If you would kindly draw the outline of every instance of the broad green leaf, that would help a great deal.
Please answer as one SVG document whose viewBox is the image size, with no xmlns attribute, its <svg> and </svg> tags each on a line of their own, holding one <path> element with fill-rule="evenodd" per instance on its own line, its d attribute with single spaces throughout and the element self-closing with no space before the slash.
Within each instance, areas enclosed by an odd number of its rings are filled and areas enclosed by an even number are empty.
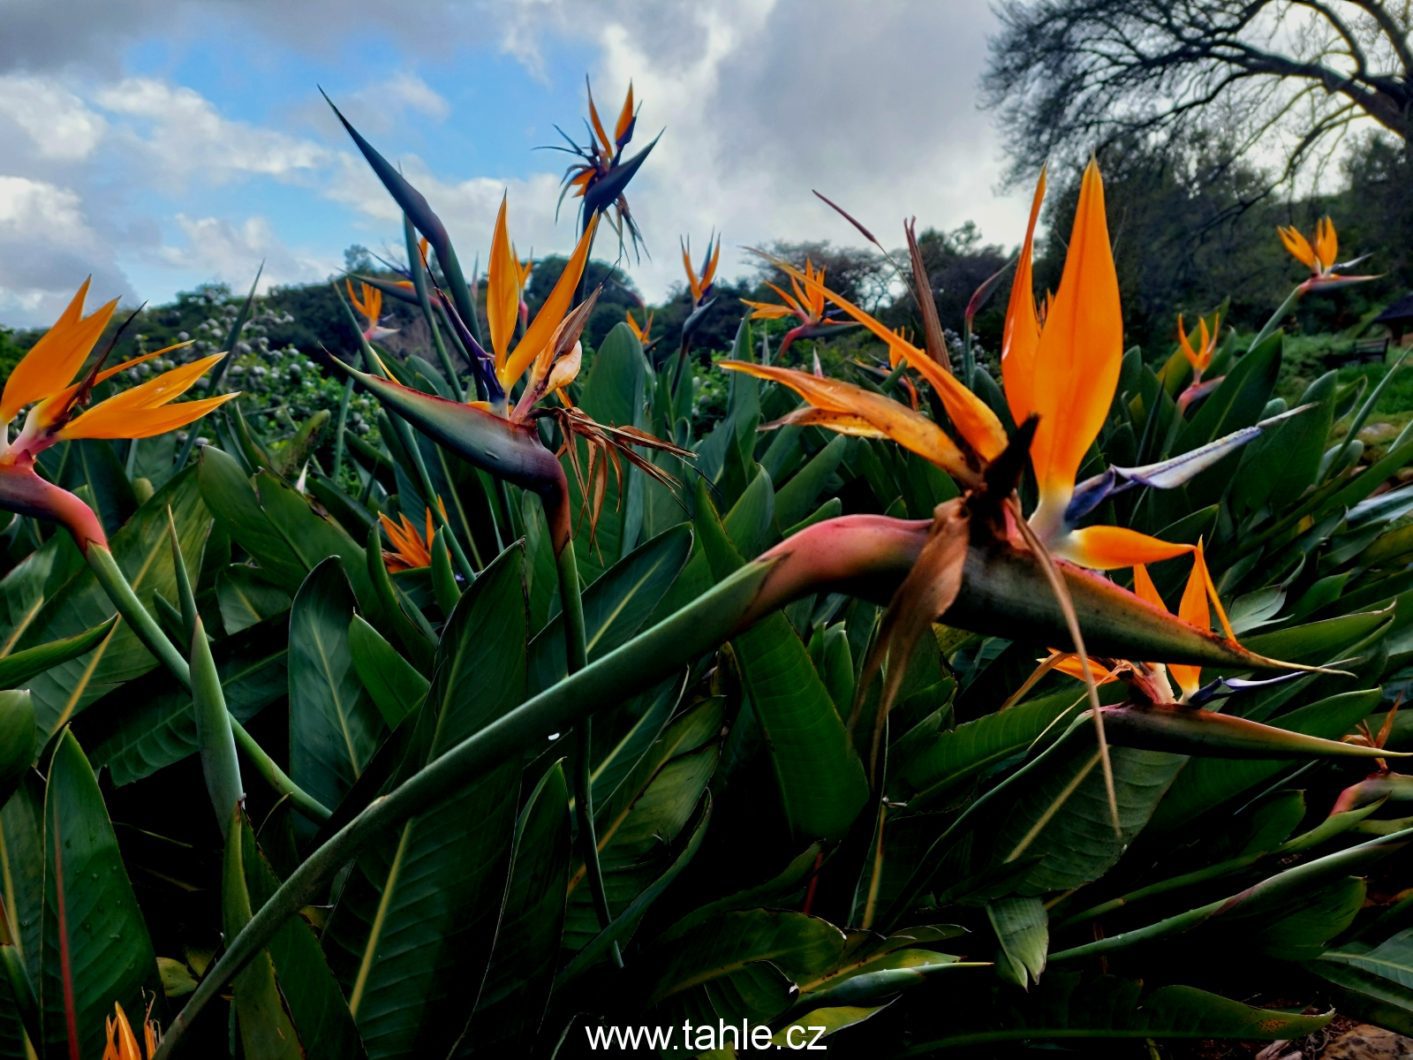
<svg viewBox="0 0 1413 1060">
<path fill-rule="evenodd" d="M 0 805 L 3 805 L 33 763 L 36 747 L 36 736 L 33 705 L 28 690 L 0 690 Z"/>
<path fill-rule="evenodd" d="M 190 693 L 165 670 L 154 670 L 108 694 L 78 720 L 81 731 L 92 747 L 91 759 L 96 768 L 107 768 L 115 785 L 128 785 L 197 752 L 198 741 Z M 247 722 L 268 705 L 289 695 L 286 665 L 287 621 L 279 616 L 212 645 L 228 711 L 240 722 Z"/>
<path fill-rule="evenodd" d="M 235 1025 L 244 1055 L 279 1060 L 302 1060 L 305 1051 L 280 991 L 274 961 L 268 948 L 256 955 L 234 979 L 232 986 Z M 253 835 L 243 813 L 238 810 L 233 813 L 233 825 L 227 831 L 222 888 L 222 922 L 226 938 L 234 938 L 250 922 L 254 907 L 248 887 L 245 858 L 255 856 Z"/>
<path fill-rule="evenodd" d="M 201 451 L 198 476 L 201 494 L 215 519 L 232 540 L 257 561 L 268 580 L 278 585 L 297 586 L 326 557 L 337 556 L 358 600 L 366 607 L 373 606 L 373 593 L 367 570 L 364 550 L 345 530 L 320 513 L 290 485 L 266 470 L 248 478 L 235 460 L 220 450 L 209 446 Z"/>
<path fill-rule="evenodd" d="M 229 636 L 289 610 L 292 601 L 290 593 L 271 584 L 253 568 L 241 565 L 233 565 L 222 569 L 217 579 L 217 597 L 224 630 Z"/>
<path fill-rule="evenodd" d="M 295 782 L 327 806 L 335 806 L 353 785 L 387 730 L 382 717 L 357 677 L 348 631 L 353 617 L 353 598 L 339 560 L 332 556 L 317 565 L 297 591 L 290 613 L 288 656 L 290 749 L 290 772 Z"/>
<path fill-rule="evenodd" d="M 0 807 L 0 934 L 0 943 L 17 947 L 32 984 L 38 984 L 42 973 L 41 946 L 44 899 L 44 849 L 43 786 L 37 774 L 30 774 Z"/>
<path fill-rule="evenodd" d="M 327 964 L 313 929 L 302 917 L 292 917 L 283 924 L 271 941 L 267 953 L 273 964 L 277 983 L 286 1011 L 309 1055 L 324 1054 L 358 1060 L 365 1055 L 357 1030 L 337 982 Z M 259 850 L 248 819 L 241 818 L 242 864 L 245 885 L 253 908 L 259 908 L 274 894 L 279 881 Z"/>
<path fill-rule="evenodd" d="M 516 825 L 513 861 L 505 905 L 484 988 L 471 1021 L 463 1051 L 484 1056 L 532 1055 L 548 1001 L 558 956 L 565 912 L 565 898 L 570 860 L 569 794 L 561 763 L 556 763 L 542 778 L 529 797 Z"/>
<path fill-rule="evenodd" d="M 596 834 L 610 912 L 616 918 L 658 877 L 675 857 L 682 834 L 694 814 L 717 764 L 722 714 L 720 702 L 708 699 L 669 725 L 611 796 L 595 804 Z M 583 858 L 575 857 L 568 885 L 569 902 L 564 933 L 564 949 L 575 953 L 599 935 L 601 926 L 591 904 Z"/>
<path fill-rule="evenodd" d="M 837 927 L 820 918 L 796 912 L 762 909 L 722 914 L 672 942 L 654 963 L 650 999 L 654 1004 L 689 990 L 711 986 L 714 981 L 747 966 L 767 962 L 795 982 L 820 976 L 839 962 L 845 953 L 846 937 Z M 753 1014 L 768 1019 L 779 1013 L 758 1013 Z"/>
<path fill-rule="evenodd" d="M 211 523 L 192 474 L 180 474 L 150 498 L 111 539 L 112 554 L 141 600 L 149 606 L 155 596 L 178 598 L 170 543 L 167 534 L 167 507 L 171 507 L 181 547 L 193 579 Z M 125 623 L 119 623 L 113 635 L 82 656 L 57 663 L 29 680 L 40 733 L 50 735 L 101 695 L 153 668 L 157 664 Z M 71 579 L 46 601 L 12 649 L 17 651 L 79 635 L 108 621 L 116 610 L 91 572 L 85 571 Z"/>
<path fill-rule="evenodd" d="M 1277 775 L 1291 763 L 1284 761 L 1258 760 L 1192 759 L 1185 767 L 1153 816 L 1151 828 L 1159 832 L 1174 829 L 1206 813 L 1217 811 L 1230 800 L 1265 780 Z M 1382 694 L 1375 689 L 1344 693 L 1294 710 L 1273 720 L 1272 724 L 1290 731 L 1337 740 L 1378 706 Z"/>
<path fill-rule="evenodd" d="M 917 748 L 896 764 L 895 793 L 911 802 L 941 794 L 958 784 L 973 779 L 1022 751 L 1067 711 L 1084 708 L 1082 689 L 1068 689 L 1026 701 L 1002 711 L 985 715 L 938 734 L 930 741 L 917 741 Z"/>
<path fill-rule="evenodd" d="M 1051 971 L 1027 996 L 1005 987 L 957 998 L 959 1018 L 950 1020 L 943 1034 L 914 1045 L 924 1052 L 941 1052 L 966 1048 L 982 1049 L 1004 1042 L 1088 1039 L 1151 1039 L 1155 1040 L 1212 1039 L 1265 1040 L 1298 1039 L 1327 1025 L 1332 1014 L 1307 1015 L 1253 1007 L 1196 988 L 1180 985 L 1163 986 L 1144 995 L 1141 984 L 1109 976 L 1089 977 Z"/>
<path fill-rule="evenodd" d="M 619 323 L 609 333 L 594 352 L 578 401 L 585 412 L 599 424 L 647 429 L 646 399 L 648 367 L 640 345 L 625 324 Z M 640 543 L 646 490 L 662 488 L 647 482 L 644 475 L 623 461 L 621 479 L 608 469 L 608 480 L 592 547 L 580 547 L 576 552 L 582 581 L 590 584 L 607 568 L 629 554 Z M 583 499 L 571 468 L 571 498 L 576 510 L 582 510 Z M 581 461 L 587 459 L 581 446 Z"/>
<path fill-rule="evenodd" d="M 71 732 L 60 735 L 51 763 L 44 803 L 44 844 L 45 888 L 41 1001 L 47 1056 L 100 1056 L 105 1042 L 104 1022 L 117 1002 L 129 1013 L 141 1013 L 160 987 L 155 955 L 122 860 L 94 773 Z"/>
<path fill-rule="evenodd" d="M 381 713 L 389 728 L 393 728 L 422 704 L 431 683 L 397 652 L 379 632 L 360 615 L 355 614 L 350 621 L 347 638 L 354 668 L 359 679 Z"/>
<path fill-rule="evenodd" d="M 692 547 L 691 528 L 684 523 L 658 535 L 606 569 L 582 594 L 588 660 L 598 658 L 630 639 L 649 619 L 686 563 Z M 531 643 L 531 690 L 545 689 L 566 675 L 562 612 L 557 614 L 536 634 Z"/>
<path fill-rule="evenodd" d="M 501 912 L 514 828 L 521 763 L 512 759 L 483 776 L 457 796 L 406 825 L 358 858 L 340 895 L 325 937 L 370 1058 L 428 1054 L 445 1055 L 466 1027 L 479 993 Z M 495 560 L 464 593 L 442 636 L 434 678 L 421 716 L 426 736 L 409 751 L 421 762 L 436 756 L 511 710 L 525 698 L 527 628 L 521 547 L 514 546 Z"/>
<path fill-rule="evenodd" d="M 0 659 L 0 689 L 20 687 L 33 678 L 51 667 L 83 655 L 103 641 L 112 632 L 116 617 L 76 635 L 11 653 Z"/>
<path fill-rule="evenodd" d="M 1043 901 L 1033 897 L 999 899 L 987 904 L 987 915 L 998 941 L 997 973 L 1002 979 L 1024 988 L 1038 982 L 1045 967 L 1049 940 L 1048 917 Z"/>
<path fill-rule="evenodd" d="M 0 658 L 7 657 L 39 616 L 46 602 L 71 578 L 85 566 L 82 556 L 68 533 L 56 533 L 12 568 L 0 581 L 0 629 L 7 630 L 0 638 Z"/>
<path fill-rule="evenodd" d="M 836 435 L 777 491 L 774 515 L 778 526 L 782 531 L 803 520 L 816 505 L 822 492 L 836 471 L 850 444 L 850 439 L 842 435 Z M 748 378 L 737 374 L 732 380 L 740 380 Z"/>
<path fill-rule="evenodd" d="M 1353 941 L 1329 949 L 1307 967 L 1340 989 L 1339 1010 L 1405 1034 L 1413 1033 L 1413 931 L 1402 931 L 1372 948 Z"/>
</svg>

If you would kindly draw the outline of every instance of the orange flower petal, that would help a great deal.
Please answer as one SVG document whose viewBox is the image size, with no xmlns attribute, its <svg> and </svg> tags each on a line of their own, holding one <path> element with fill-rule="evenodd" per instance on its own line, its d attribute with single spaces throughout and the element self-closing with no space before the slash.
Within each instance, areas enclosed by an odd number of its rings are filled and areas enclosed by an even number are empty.
<svg viewBox="0 0 1413 1060">
<path fill-rule="evenodd" d="M 162 415 L 150 415 L 183 394 L 226 354 L 216 353 L 165 372 L 144 383 L 113 396 L 81 414 L 58 432 L 59 437 L 67 439 L 84 438 L 130 438 L 147 437 L 189 422 L 222 403 L 233 394 L 191 403 L 183 407 L 189 409 L 199 405 L 202 409 L 160 430 L 152 429 L 155 424 L 169 422 L 173 417 Z M 128 433 L 131 429 L 142 433 Z"/>
<path fill-rule="evenodd" d="M 936 423 L 907 407 L 872 391 L 839 381 L 796 370 L 750 363 L 729 361 L 721 363 L 723 368 L 778 382 L 794 390 L 813 406 L 829 412 L 846 414 L 866 422 L 895 442 L 916 453 L 965 483 L 974 482 L 976 478 L 958 447 Z"/>
<path fill-rule="evenodd" d="M 588 98 L 588 107 L 591 124 L 595 133 L 599 140 L 604 154 L 612 156 L 613 150 L 613 143 L 609 138 L 602 123 L 592 96 L 591 88 L 586 77 L 586 90 Z"/>
<path fill-rule="evenodd" d="M 587 264 L 589 252 L 600 214 L 594 214 L 555 284 L 517 346 L 507 359 L 499 374 L 501 383 L 507 390 L 552 338 L 560 323 L 569 311 L 581 277 Z M 518 309 L 518 291 L 514 308 Z"/>
<path fill-rule="evenodd" d="M 1052 547 L 1057 554 L 1078 564 L 1097 570 L 1112 570 L 1160 561 L 1193 551 L 1195 546 L 1167 542 L 1130 529 L 1110 526 L 1093 526 L 1069 532 Z"/>
<path fill-rule="evenodd" d="M 1134 587 L 1133 592 L 1141 599 L 1166 611 L 1167 607 L 1157 590 L 1144 564 L 1140 563 L 1135 565 L 1133 569 Z"/>
<path fill-rule="evenodd" d="M 1097 164 L 1091 161 L 1085 172 L 1059 290 L 1049 308 L 1036 353 L 1031 395 L 1034 410 L 1041 416 L 1030 452 L 1043 498 L 1069 497 L 1081 462 L 1105 420 L 1117 385 L 1123 351 L 1123 331 L 1118 285 L 1106 220 L 1102 179 Z"/>
<path fill-rule="evenodd" d="M 632 82 L 631 81 L 615 128 L 615 144 L 623 138 L 632 122 L 634 110 L 634 95 Z"/>
<path fill-rule="evenodd" d="M 683 263 L 688 280 L 688 284 L 694 304 L 701 300 L 702 285 L 696 275 L 690 256 L 690 243 L 688 239 L 680 239 L 680 243 Z"/>
<path fill-rule="evenodd" d="M 92 438 L 117 439 L 137 439 L 157 436 L 190 424 L 240 394 L 236 392 L 208 398 L 138 410 L 105 410 L 106 402 L 90 410 L 60 432 L 61 437 L 67 439 Z M 96 415 L 108 412 L 112 414 Z"/>
<path fill-rule="evenodd" d="M 1327 215 L 1318 222 L 1316 228 L 1315 252 L 1320 264 L 1322 271 L 1329 271 L 1336 264 L 1338 256 L 1338 237 L 1332 219 Z"/>
<path fill-rule="evenodd" d="M 1320 272 L 1316 254 L 1306 237 L 1293 226 L 1281 226 L 1277 228 L 1278 236 L 1289 253 L 1313 272 Z"/>
<path fill-rule="evenodd" d="M 1046 171 L 1042 168 L 1033 197 L 1025 238 L 1018 258 L 1003 329 L 1001 363 L 1005 395 L 1015 423 L 1019 426 L 1034 410 L 1032 395 L 1035 362 L 1041 331 L 1041 327 L 1033 291 L 1033 247 L 1035 230 L 1046 189 Z"/>
<path fill-rule="evenodd" d="M 117 307 L 117 299 L 110 301 L 88 316 L 81 315 L 90 280 L 85 280 L 54 326 L 42 336 L 13 369 L 0 396 L 0 423 L 9 421 L 25 406 L 59 392 L 71 382 L 89 355 Z"/>
<path fill-rule="evenodd" d="M 809 291 L 818 291 L 889 346 L 890 359 L 895 355 L 900 356 L 932 385 L 941 399 L 948 416 L 958 431 L 984 460 L 992 460 L 1003 451 L 1007 443 L 1005 431 L 995 413 L 980 399 L 928 355 L 890 330 L 872 316 L 843 297 L 823 286 L 818 279 L 807 275 L 784 262 L 775 262 L 788 274 L 800 280 Z"/>
<path fill-rule="evenodd" d="M 519 263 L 514 254 L 507 231 L 507 200 L 503 195 L 494 230 L 488 267 L 489 276 L 486 297 L 486 313 L 491 343 L 498 368 L 503 366 L 513 338 L 518 316 L 519 294 Z"/>
</svg>

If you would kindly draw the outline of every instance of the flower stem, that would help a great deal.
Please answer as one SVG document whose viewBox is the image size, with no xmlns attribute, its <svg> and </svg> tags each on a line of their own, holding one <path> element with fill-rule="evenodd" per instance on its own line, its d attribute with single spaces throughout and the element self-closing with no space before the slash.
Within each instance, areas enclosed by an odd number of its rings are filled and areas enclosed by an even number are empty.
<svg viewBox="0 0 1413 1060">
<path fill-rule="evenodd" d="M 1270 317 L 1248 346 L 1248 352 L 1255 349 L 1276 330 L 1280 323 L 1293 308 L 1303 293 L 1303 286 L 1296 286 Z"/>
<path fill-rule="evenodd" d="M 172 643 L 145 605 L 140 600 L 108 549 L 100 544 L 91 544 L 84 552 L 90 567 L 116 609 L 149 651 L 190 691 L 192 684 L 191 672 L 187 660 Z M 294 806 L 311 819 L 322 823 L 331 816 L 331 811 L 297 785 L 255 741 L 236 718 L 231 717 L 231 727 L 237 744 L 250 760 L 256 770 L 275 791 L 290 798 Z"/>
<path fill-rule="evenodd" d="M 591 776 L 592 730 L 592 715 L 587 715 L 575 726 L 573 780 L 577 822 L 592 900 L 601 927 L 609 927 L 612 919 L 600 862 L 594 817 Z M 587 665 L 586 633 L 581 590 L 574 544 L 571 538 L 557 554 L 558 577 L 565 631 L 567 672 L 571 675 L 580 671 Z M 610 945 L 615 966 L 622 967 L 621 951 L 616 941 Z"/>
</svg>

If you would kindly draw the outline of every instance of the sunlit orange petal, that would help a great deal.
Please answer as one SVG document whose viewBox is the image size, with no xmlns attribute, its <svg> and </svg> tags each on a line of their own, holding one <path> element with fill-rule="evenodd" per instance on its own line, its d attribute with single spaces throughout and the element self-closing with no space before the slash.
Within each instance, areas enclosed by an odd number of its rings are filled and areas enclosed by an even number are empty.
<svg viewBox="0 0 1413 1060">
<path fill-rule="evenodd" d="M 814 406 L 829 412 L 849 414 L 868 423 L 894 441 L 928 460 L 962 481 L 970 483 L 976 478 L 958 447 L 937 424 L 906 406 L 871 391 L 836 380 L 792 369 L 741 362 L 722 362 L 722 367 L 778 382 L 789 387 Z"/>
<path fill-rule="evenodd" d="M 751 318 L 770 320 L 791 317 L 795 315 L 789 307 L 774 303 L 765 303 L 742 299 L 742 303 L 751 308 Z"/>
<path fill-rule="evenodd" d="M 1098 570 L 1110 570 L 1156 562 L 1193 551 L 1193 545 L 1172 543 L 1126 528 L 1107 526 L 1092 526 L 1070 532 L 1052 546 L 1056 554 L 1083 566 Z"/>
<path fill-rule="evenodd" d="M 804 406 L 770 423 L 762 425 L 762 429 L 773 429 L 786 426 L 816 426 L 850 436 L 878 439 L 887 438 L 886 434 L 864 418 L 853 413 L 839 412 Z"/>
<path fill-rule="evenodd" d="M 1051 664 L 1054 670 L 1080 680 L 1085 680 L 1084 667 L 1077 655 L 1070 654 L 1064 654 Z M 1093 659 L 1089 659 L 1090 672 L 1096 684 L 1101 685 L 1113 682 L 1117 679 L 1117 672 L 1103 666 Z"/>
<path fill-rule="evenodd" d="M 631 80 L 615 129 L 615 144 L 622 140 L 632 122 L 634 110 L 634 93 Z"/>
<path fill-rule="evenodd" d="M 1325 216 L 1317 224 L 1316 228 L 1315 251 L 1323 270 L 1328 271 L 1336 264 L 1338 256 L 1338 239 L 1336 230 L 1332 220 L 1329 216 Z"/>
<path fill-rule="evenodd" d="M 1157 590 L 1147 570 L 1146 565 L 1139 563 L 1133 567 L 1134 593 L 1141 599 L 1166 611 L 1167 607 Z"/>
<path fill-rule="evenodd" d="M 213 397 L 143 409 L 105 410 L 106 402 L 100 404 L 82 415 L 60 432 L 60 437 L 67 439 L 92 438 L 121 439 L 137 439 L 153 437 L 187 425 L 199 419 L 228 401 L 238 397 L 240 393 L 230 393 Z"/>
<path fill-rule="evenodd" d="M 124 433 L 129 427 L 144 430 L 149 422 L 161 422 L 163 417 L 147 417 L 146 412 L 163 407 L 183 394 L 226 354 L 216 353 L 165 372 L 139 385 L 118 393 L 83 413 L 61 429 L 58 435 L 63 438 L 95 437 L 116 438 L 148 437 L 152 432 L 137 434 Z M 193 419 L 221 403 L 221 399 L 206 399 L 210 407 L 189 418 Z"/>
<path fill-rule="evenodd" d="M 590 220 L 572 254 L 519 344 L 506 360 L 503 369 L 499 374 L 502 385 L 508 387 L 523 374 L 524 370 L 551 339 L 564 317 L 570 310 L 581 277 L 587 264 L 589 251 L 600 215 L 596 213 Z"/>
<path fill-rule="evenodd" d="M 808 291 L 818 291 L 889 346 L 891 356 L 900 356 L 932 385 L 941 399 L 948 416 L 958 431 L 984 460 L 992 460 L 1003 451 L 1007 443 L 1005 431 L 995 413 L 981 400 L 927 354 L 900 337 L 869 314 L 835 292 L 823 287 L 819 281 L 782 262 L 776 262 L 778 266 L 803 283 Z"/>
<path fill-rule="evenodd" d="M 1301 232 L 1293 226 L 1281 226 L 1276 229 L 1283 244 L 1289 253 L 1308 268 L 1315 272 L 1319 271 L 1316 254 L 1309 242 Z"/>
<path fill-rule="evenodd" d="M 85 318 L 82 313 L 84 299 L 89 287 L 89 280 L 85 280 L 54 326 L 43 335 L 13 369 L 0 396 L 0 423 L 10 421 L 21 408 L 60 391 L 72 381 L 97 342 L 117 306 L 117 300 L 110 301 Z"/>
<path fill-rule="evenodd" d="M 1205 552 L 1200 540 L 1194 553 L 1194 573 L 1199 574 L 1206 593 L 1226 637 L 1231 641 L 1236 639 L 1226 611 L 1220 600 L 1217 589 L 1205 560 Z"/>
<path fill-rule="evenodd" d="M 498 368 L 503 367 L 514 333 L 518 317 L 519 293 L 519 263 L 515 256 L 507 231 L 507 200 L 503 197 L 495 225 L 488 267 L 489 276 L 486 295 L 486 312 L 490 338 Z"/>
<path fill-rule="evenodd" d="M 609 138 L 602 123 L 592 96 L 591 89 L 586 81 L 586 90 L 588 97 L 588 105 L 590 120 L 595 133 L 599 140 L 604 154 L 612 156 L 613 150 L 613 143 Z"/>
<path fill-rule="evenodd" d="M 718 266 L 721 247 L 721 240 L 719 235 L 715 239 L 715 244 L 704 271 L 701 281 L 701 285 L 704 289 L 712 284 Z"/>
<path fill-rule="evenodd" d="M 688 279 L 688 283 L 694 304 L 701 300 L 702 285 L 697 278 L 691 259 L 689 240 L 680 240 L 683 265 Z"/>
<path fill-rule="evenodd" d="M 1005 396 L 1015 424 L 1021 424 L 1034 410 L 1032 396 L 1035 365 L 1041 327 L 1034 296 L 1033 261 L 1034 234 L 1046 189 L 1046 171 L 1042 168 L 1033 197 L 1025 238 L 1018 259 L 1003 328 L 1001 363 Z"/>
<path fill-rule="evenodd" d="M 1091 160 L 1084 174 L 1060 286 L 1047 314 L 1036 353 L 1031 400 L 1040 419 L 1030 452 L 1043 499 L 1069 497 L 1080 464 L 1107 416 L 1118 379 L 1122 358 L 1123 331 L 1118 284 L 1106 220 L 1103 185 L 1097 164 Z"/>
</svg>

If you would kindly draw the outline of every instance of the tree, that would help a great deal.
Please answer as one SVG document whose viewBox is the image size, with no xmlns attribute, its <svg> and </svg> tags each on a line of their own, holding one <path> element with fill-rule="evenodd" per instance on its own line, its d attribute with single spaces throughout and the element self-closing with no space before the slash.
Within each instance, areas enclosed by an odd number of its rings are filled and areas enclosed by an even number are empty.
<svg viewBox="0 0 1413 1060">
<path fill-rule="evenodd" d="M 1413 4 L 1406 0 L 1003 0 L 999 11 L 1002 29 L 992 41 L 984 88 L 988 102 L 1004 110 L 1017 174 L 1034 171 L 1046 157 L 1073 161 L 1118 136 L 1174 139 L 1210 130 L 1215 122 L 1225 123 L 1239 154 L 1269 135 L 1283 141 L 1284 177 L 1292 176 L 1309 160 L 1327 156 L 1351 125 L 1377 123 L 1408 145 L 1413 130 Z"/>
</svg>

